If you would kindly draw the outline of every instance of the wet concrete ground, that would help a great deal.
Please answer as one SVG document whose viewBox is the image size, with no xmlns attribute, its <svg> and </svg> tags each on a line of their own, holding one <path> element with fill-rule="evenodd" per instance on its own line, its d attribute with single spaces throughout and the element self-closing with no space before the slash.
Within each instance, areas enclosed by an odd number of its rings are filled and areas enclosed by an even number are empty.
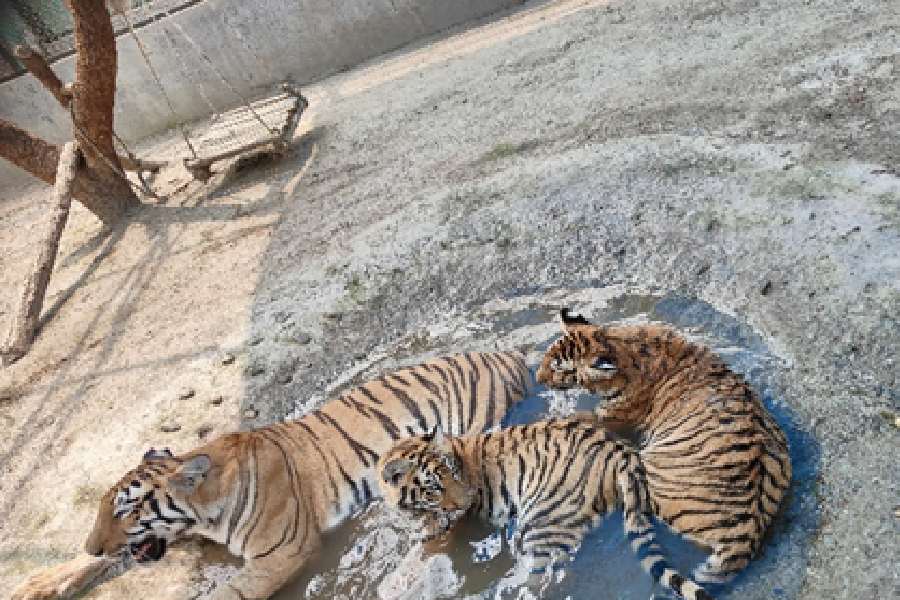
<svg viewBox="0 0 900 600">
<path fill-rule="evenodd" d="M 254 308 L 245 404 L 259 414 L 248 426 L 296 414 L 320 402 L 335 382 L 426 353 L 539 341 L 529 335 L 503 340 L 477 335 L 479 320 L 491 321 L 491 303 L 538 293 L 545 303 L 580 306 L 592 302 L 589 290 L 616 290 L 615 297 L 653 296 L 671 299 L 653 305 L 655 317 L 706 332 L 739 349 L 731 356 L 767 397 L 792 434 L 799 469 L 793 502 L 764 556 L 739 583 L 734 598 L 882 598 L 898 592 L 898 454 L 900 269 L 900 184 L 897 139 L 900 124 L 898 14 L 895 2 L 655 1 L 636 3 L 569 2 L 528 4 L 509 17 L 310 87 L 314 110 L 294 158 L 304 172 L 268 250 Z M 643 311 L 624 307 L 614 317 Z"/>
</svg>

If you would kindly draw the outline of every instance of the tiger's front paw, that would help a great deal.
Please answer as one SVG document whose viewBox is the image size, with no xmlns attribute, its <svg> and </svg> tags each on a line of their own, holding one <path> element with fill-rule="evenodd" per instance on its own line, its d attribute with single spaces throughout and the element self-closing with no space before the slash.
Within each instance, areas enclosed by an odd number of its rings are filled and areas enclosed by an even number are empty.
<svg viewBox="0 0 900 600">
<path fill-rule="evenodd" d="M 51 567 L 31 576 L 12 593 L 11 600 L 49 600 L 68 599 L 85 590 L 100 579 L 107 571 L 117 564 L 117 560 L 104 557 L 95 557 L 88 555 L 83 555 L 73 560 Z"/>
<path fill-rule="evenodd" d="M 47 581 L 44 572 L 40 574 L 29 578 L 12 593 L 11 600 L 56 600 L 65 597 L 59 594 L 59 586 L 53 581 Z"/>
</svg>

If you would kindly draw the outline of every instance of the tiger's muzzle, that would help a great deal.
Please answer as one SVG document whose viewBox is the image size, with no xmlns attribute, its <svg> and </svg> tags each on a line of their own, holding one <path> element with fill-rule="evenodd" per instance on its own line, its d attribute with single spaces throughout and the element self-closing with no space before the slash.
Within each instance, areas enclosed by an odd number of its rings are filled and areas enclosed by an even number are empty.
<svg viewBox="0 0 900 600">
<path fill-rule="evenodd" d="M 137 562 L 142 563 L 159 560 L 165 555 L 167 548 L 167 543 L 165 539 L 154 536 L 150 536 L 140 542 L 129 544 L 129 550 L 132 556 Z"/>
</svg>

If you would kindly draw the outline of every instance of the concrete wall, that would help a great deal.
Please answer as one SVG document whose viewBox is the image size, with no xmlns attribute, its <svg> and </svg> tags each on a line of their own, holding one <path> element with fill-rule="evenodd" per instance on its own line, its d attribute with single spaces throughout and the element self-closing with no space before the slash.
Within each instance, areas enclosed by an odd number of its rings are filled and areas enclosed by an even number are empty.
<svg viewBox="0 0 900 600">
<path fill-rule="evenodd" d="M 252 95 L 274 83 L 287 79 L 301 85 L 451 26 L 522 2 L 518 0 L 254 0 L 208 0 L 137 31 L 180 118 L 188 121 L 211 113 L 203 94 L 220 110 L 241 102 L 203 57 L 207 57 L 241 94 Z M 175 122 L 132 37 L 128 34 L 118 37 L 119 67 L 115 122 L 118 134 L 130 142 L 171 127 Z M 52 142 L 63 142 L 70 138 L 69 118 L 42 86 L 28 74 L 0 85 L 0 116 Z M 30 179 L 19 170 L 0 159 L 0 188 L 19 186 Z M 53 67 L 63 81 L 73 80 L 74 56 L 56 62 Z M 178 26 L 197 44 L 192 46 Z"/>
</svg>

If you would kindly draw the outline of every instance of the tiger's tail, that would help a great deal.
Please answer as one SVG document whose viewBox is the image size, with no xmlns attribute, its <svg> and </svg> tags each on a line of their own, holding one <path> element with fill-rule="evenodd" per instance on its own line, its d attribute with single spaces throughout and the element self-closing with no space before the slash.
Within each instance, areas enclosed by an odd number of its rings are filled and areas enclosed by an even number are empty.
<svg viewBox="0 0 900 600">
<path fill-rule="evenodd" d="M 641 562 L 642 567 L 660 584 L 686 600 L 713 600 L 713 596 L 692 580 L 683 576 L 669 564 L 658 542 L 655 528 L 649 507 L 650 502 L 645 479 L 638 473 L 622 468 L 619 472 L 619 485 L 624 503 L 624 530 L 630 546 Z"/>
</svg>

